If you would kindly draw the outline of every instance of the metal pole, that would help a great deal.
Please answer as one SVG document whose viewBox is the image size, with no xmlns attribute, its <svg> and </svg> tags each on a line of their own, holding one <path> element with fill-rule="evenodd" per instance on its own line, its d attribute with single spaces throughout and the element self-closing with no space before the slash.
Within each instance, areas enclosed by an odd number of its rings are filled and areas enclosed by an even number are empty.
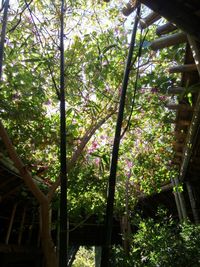
<svg viewBox="0 0 200 267">
<path fill-rule="evenodd" d="M 0 81 L 2 78 L 2 73 L 3 59 L 4 47 L 6 31 L 7 21 L 8 12 L 9 4 L 9 0 L 6 0 L 4 3 L 4 9 L 2 25 L 0 44 Z"/>
<path fill-rule="evenodd" d="M 105 239 L 102 248 L 101 267 L 106 267 L 110 266 L 109 259 L 110 259 L 111 239 L 112 232 L 113 216 L 114 198 L 115 192 L 116 176 L 118 157 L 119 148 L 120 142 L 121 130 L 122 126 L 124 109 L 125 105 L 125 100 L 128 83 L 130 70 L 131 70 L 131 64 L 135 43 L 137 28 L 139 20 L 140 8 L 140 4 L 138 7 L 132 34 L 130 46 L 123 79 L 121 95 L 118 114 L 117 123 L 115 131 L 115 135 L 112 153 L 111 167 L 110 171 L 109 182 L 107 202 L 106 212 L 105 225 Z"/>
<path fill-rule="evenodd" d="M 61 182 L 60 205 L 60 223 L 59 258 L 59 267 L 66 267 L 67 265 L 67 209 L 67 176 L 66 153 L 66 125 L 65 102 L 65 91 L 64 68 L 64 0 L 61 1 L 60 30 L 60 140 L 61 138 L 60 145 L 60 172 Z"/>
</svg>

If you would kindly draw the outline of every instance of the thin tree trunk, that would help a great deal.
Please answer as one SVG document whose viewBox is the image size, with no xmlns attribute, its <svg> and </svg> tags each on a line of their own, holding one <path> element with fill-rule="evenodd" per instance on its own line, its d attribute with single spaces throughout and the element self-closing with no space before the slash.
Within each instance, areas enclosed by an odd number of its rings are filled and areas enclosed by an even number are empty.
<svg viewBox="0 0 200 267">
<path fill-rule="evenodd" d="M 50 206 L 48 202 L 47 202 L 40 206 L 41 225 L 40 225 L 42 249 L 43 249 L 45 260 L 45 266 L 48 267 L 57 267 L 58 265 L 58 263 L 56 253 L 55 246 L 52 240 L 51 234 L 51 230 L 49 220 L 50 215 L 49 210 L 50 212 Z"/>
</svg>

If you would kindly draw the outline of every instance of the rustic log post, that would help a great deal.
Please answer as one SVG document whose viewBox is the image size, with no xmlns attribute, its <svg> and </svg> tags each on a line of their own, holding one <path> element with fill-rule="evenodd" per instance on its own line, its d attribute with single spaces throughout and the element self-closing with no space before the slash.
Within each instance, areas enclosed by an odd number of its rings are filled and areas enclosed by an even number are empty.
<svg viewBox="0 0 200 267">
<path fill-rule="evenodd" d="M 180 200 L 178 196 L 177 189 L 175 188 L 175 190 L 173 192 L 175 199 L 175 201 L 178 213 L 179 221 L 181 222 L 183 220 L 181 208 L 180 204 Z M 174 180 L 175 179 L 171 178 L 171 182 L 173 186 L 174 188 L 175 186 L 175 184 Z"/>
<path fill-rule="evenodd" d="M 167 34 L 177 29 L 177 26 L 176 26 L 170 22 L 168 22 L 165 24 L 157 27 L 156 32 L 156 34 L 160 36 L 161 35 Z"/>
<path fill-rule="evenodd" d="M 128 16 L 136 9 L 138 5 L 138 1 L 132 1 L 128 3 L 124 6 L 126 7 L 123 7 L 122 12 L 124 16 Z"/>
<path fill-rule="evenodd" d="M 166 108 L 168 108 L 170 110 L 185 110 L 190 111 L 191 110 L 192 112 L 193 108 L 194 107 L 192 107 L 188 104 L 189 105 L 185 104 L 172 104 L 174 103 L 170 104 L 171 103 L 167 104 L 166 103 Z"/>
<path fill-rule="evenodd" d="M 32 216 L 31 225 L 29 227 L 28 240 L 28 244 L 31 244 L 31 242 L 33 230 L 35 218 L 35 213 L 33 212 Z"/>
<path fill-rule="evenodd" d="M 182 215 L 182 219 L 185 220 L 188 218 L 187 213 L 185 201 L 185 199 L 182 191 L 181 193 L 179 190 L 180 183 L 178 178 L 175 178 L 174 180 L 177 191 L 177 195 L 179 199 L 181 210 Z"/>
<path fill-rule="evenodd" d="M 199 43 L 198 43 L 189 35 L 187 35 L 188 41 L 190 45 L 191 50 L 195 61 L 196 67 L 199 73 L 200 76 L 200 47 Z"/>
<path fill-rule="evenodd" d="M 154 1 L 150 0 L 140 0 L 140 2 L 144 4 L 154 11 L 158 13 L 169 21 L 170 21 L 175 24 L 179 28 L 188 33 L 194 36 L 198 39 L 200 40 L 199 21 L 199 17 L 195 14 L 190 15 L 186 8 L 185 8 L 181 5 L 179 1 L 167 0 L 169 1 L 158 0 Z"/>
<path fill-rule="evenodd" d="M 22 219 L 21 220 L 19 232 L 18 239 L 18 245 L 21 245 L 22 235 L 23 235 L 24 225 L 26 213 L 26 207 L 24 207 L 22 215 Z"/>
<path fill-rule="evenodd" d="M 10 220 L 8 229 L 6 237 L 5 244 L 8 244 L 9 242 L 11 232 L 13 224 L 16 211 L 16 210 L 18 203 L 14 204 L 12 211 Z"/>
<path fill-rule="evenodd" d="M 152 50 L 157 50 L 168 47 L 173 46 L 178 44 L 183 43 L 187 41 L 187 37 L 185 33 L 181 32 L 179 33 L 177 33 L 166 36 L 153 41 L 152 42 L 150 46 Z"/>
<path fill-rule="evenodd" d="M 179 176 L 180 181 L 183 181 L 185 177 L 190 159 L 191 159 L 193 148 L 195 141 L 196 138 L 195 137 L 199 127 L 200 121 L 200 94 L 199 94 L 195 105 L 192 119 L 190 128 L 187 135 L 186 141 L 186 145 L 184 151 L 184 156 L 180 170 L 180 178 Z M 188 36 L 188 40 L 190 45 L 197 68 L 200 77 L 200 54 L 199 47 L 197 43 L 192 37 Z"/>
<path fill-rule="evenodd" d="M 176 95 L 183 94 L 184 93 L 186 89 L 183 87 L 170 87 L 169 89 L 168 87 L 167 93 L 169 94 Z"/>
<path fill-rule="evenodd" d="M 194 194 L 194 190 L 190 182 L 188 181 L 187 180 L 186 185 L 187 189 L 190 202 L 192 210 L 193 217 L 194 219 L 194 221 L 197 225 L 200 222 L 199 211 L 196 201 Z"/>
<path fill-rule="evenodd" d="M 181 73 L 190 72 L 197 71 L 197 67 L 196 64 L 184 64 L 186 65 L 182 65 L 174 66 L 169 68 L 169 73 Z"/>
<path fill-rule="evenodd" d="M 149 26 L 161 18 L 162 17 L 158 14 L 152 11 L 151 13 L 144 18 L 143 17 L 140 21 L 140 27 L 143 29 L 147 28 Z"/>
</svg>

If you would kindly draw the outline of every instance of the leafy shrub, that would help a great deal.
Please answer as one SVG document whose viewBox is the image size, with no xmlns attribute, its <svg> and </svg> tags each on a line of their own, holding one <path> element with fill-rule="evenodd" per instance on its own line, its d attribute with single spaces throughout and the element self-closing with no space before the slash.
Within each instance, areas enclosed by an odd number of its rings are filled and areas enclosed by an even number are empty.
<svg viewBox="0 0 200 267">
<path fill-rule="evenodd" d="M 189 222 L 185 222 L 182 224 L 178 224 L 170 218 L 163 217 L 163 219 L 156 223 L 154 219 L 141 220 L 138 227 L 138 231 L 133 235 L 132 240 L 131 248 L 129 256 L 126 256 L 121 248 L 118 247 L 114 248 L 113 266 L 126 267 L 170 267 L 189 267 L 187 266 L 194 267 L 200 266 L 200 225 L 193 225 Z"/>
</svg>

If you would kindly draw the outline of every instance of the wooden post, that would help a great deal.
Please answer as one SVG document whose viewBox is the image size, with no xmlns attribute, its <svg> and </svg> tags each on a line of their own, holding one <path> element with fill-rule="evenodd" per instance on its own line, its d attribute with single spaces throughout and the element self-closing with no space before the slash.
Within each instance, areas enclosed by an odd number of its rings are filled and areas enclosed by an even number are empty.
<svg viewBox="0 0 200 267">
<path fill-rule="evenodd" d="M 166 36 L 153 41 L 150 46 L 152 50 L 157 50 L 168 47 L 173 46 L 178 44 L 183 43 L 187 41 L 187 37 L 185 33 L 179 32 L 181 33 L 177 33 Z"/>
<path fill-rule="evenodd" d="M 138 5 L 138 1 L 131 1 L 124 6 L 126 7 L 123 7 L 122 12 L 124 16 L 128 16 L 136 9 Z"/>
<path fill-rule="evenodd" d="M 29 227 L 28 239 L 27 243 L 30 244 L 31 244 L 31 242 L 33 230 L 35 218 L 35 213 L 33 212 L 32 216 L 31 225 Z"/>
<path fill-rule="evenodd" d="M 160 36 L 161 35 L 167 34 L 177 29 L 177 26 L 176 26 L 170 22 L 168 22 L 165 24 L 157 27 L 156 32 L 156 34 Z"/>
<path fill-rule="evenodd" d="M 191 183 L 188 181 L 187 180 L 186 185 L 188 193 L 188 194 L 190 201 L 191 206 L 194 220 L 194 221 L 197 225 L 200 221 L 199 213 L 198 210 L 200 209 L 198 209 L 194 194 L 194 189 L 192 187 Z"/>
<path fill-rule="evenodd" d="M 22 215 L 21 223 L 20 226 L 18 238 L 18 245 L 22 244 L 21 243 L 23 233 L 24 227 L 25 218 L 26 214 L 26 207 L 24 207 Z"/>
<path fill-rule="evenodd" d="M 181 73 L 190 72 L 197 71 L 197 69 L 196 64 L 185 64 L 187 65 L 182 65 L 174 66 L 169 68 L 169 73 Z"/>
<path fill-rule="evenodd" d="M 180 181 L 183 181 L 185 177 L 187 170 L 189 162 L 191 158 L 192 153 L 195 139 L 196 134 L 199 128 L 200 120 L 200 93 L 197 98 L 197 100 L 195 104 L 193 115 L 190 128 L 187 135 L 186 141 L 186 145 L 184 151 L 184 156 L 180 170 L 180 178 L 179 176 Z M 188 36 L 188 40 L 190 45 L 197 68 L 200 77 L 200 54 L 199 47 L 196 41 L 190 36 Z"/>
<path fill-rule="evenodd" d="M 176 208 L 177 206 L 178 215 L 180 222 L 183 220 L 181 209 L 180 202 L 176 188 L 175 189 L 175 191 L 173 193 L 175 198 Z M 174 188 L 175 186 L 175 184 L 174 180 L 175 179 L 171 178 L 171 182 L 173 186 Z"/>
<path fill-rule="evenodd" d="M 9 242 L 11 232 L 14 220 L 16 210 L 17 206 L 17 204 L 14 204 L 12 211 L 9 225 L 6 237 L 5 243 L 8 244 Z"/>
<path fill-rule="evenodd" d="M 141 19 L 140 22 L 140 27 L 143 29 L 147 28 L 149 26 L 161 18 L 162 17 L 158 14 L 154 12 L 152 12 L 146 17 Z"/>
<path fill-rule="evenodd" d="M 188 218 L 187 213 L 185 201 L 185 199 L 183 194 L 184 193 L 177 190 L 177 196 L 178 196 L 180 204 L 181 209 L 182 219 L 185 220 Z M 180 187 L 180 183 L 178 179 L 179 178 L 176 178 L 174 179 L 175 185 L 177 188 L 178 190 L 179 185 Z"/>
<path fill-rule="evenodd" d="M 198 39 L 200 40 L 199 21 L 199 17 L 193 13 L 192 15 L 189 11 L 179 2 L 181 1 L 176 1 L 152 0 L 140 0 L 140 2 L 144 4 L 154 11 L 158 13 L 169 21 L 170 21 L 175 24 L 179 28 L 188 33 L 194 36 Z"/>
<path fill-rule="evenodd" d="M 188 41 L 190 45 L 191 50 L 193 55 L 193 57 L 195 61 L 196 67 L 199 73 L 200 76 L 200 47 L 199 43 L 198 43 L 189 35 L 187 35 Z"/>
</svg>

